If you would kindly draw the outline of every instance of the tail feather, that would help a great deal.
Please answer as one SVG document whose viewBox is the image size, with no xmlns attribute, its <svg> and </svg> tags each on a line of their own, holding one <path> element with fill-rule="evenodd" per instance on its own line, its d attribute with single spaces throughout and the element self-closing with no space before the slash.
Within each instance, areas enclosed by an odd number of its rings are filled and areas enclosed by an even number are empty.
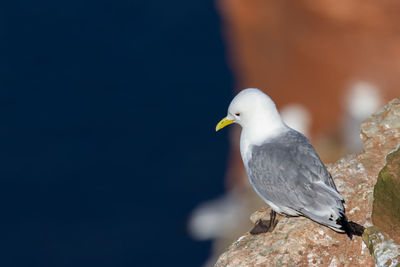
<svg viewBox="0 0 400 267">
<path fill-rule="evenodd" d="M 348 223 L 352 233 L 357 236 L 362 236 L 364 232 L 365 228 L 363 226 L 351 221 L 348 222 Z"/>
</svg>

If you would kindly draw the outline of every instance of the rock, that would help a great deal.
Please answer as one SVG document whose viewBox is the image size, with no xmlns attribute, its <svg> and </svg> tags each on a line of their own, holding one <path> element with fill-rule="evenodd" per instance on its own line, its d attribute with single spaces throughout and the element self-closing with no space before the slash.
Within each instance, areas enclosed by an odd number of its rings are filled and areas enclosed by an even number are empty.
<svg viewBox="0 0 400 267">
<path fill-rule="evenodd" d="M 387 165 L 379 172 L 378 180 L 374 188 L 374 199 L 372 216 L 373 224 L 381 228 L 390 238 L 394 239 L 396 243 L 400 244 L 400 148 L 387 156 Z"/>
<path fill-rule="evenodd" d="M 395 264 L 398 253 L 395 249 L 397 245 L 378 231 L 369 233 L 371 228 L 364 235 L 365 244 L 360 237 L 354 237 L 351 241 L 346 235 L 337 233 L 308 219 L 301 217 L 286 217 L 278 216 L 279 223 L 273 232 L 253 236 L 247 233 L 234 242 L 220 257 L 215 266 L 219 267 L 226 266 L 317 266 L 372 266 L 386 260 L 387 264 Z M 363 151 L 357 155 L 348 155 L 334 164 L 327 165 L 339 191 L 346 201 L 346 213 L 349 219 L 367 227 L 372 226 L 373 193 L 379 172 L 386 164 L 385 156 L 400 144 L 400 99 L 392 101 L 380 111 L 364 121 L 361 127 L 361 134 L 364 145 Z M 253 221 L 264 217 L 268 218 L 269 208 L 263 208 L 251 216 Z M 373 258 L 368 248 L 372 249 Z"/>
<path fill-rule="evenodd" d="M 362 237 L 364 242 L 367 246 L 370 253 L 373 257 L 375 261 L 376 266 L 400 266 L 400 250 L 398 245 L 394 243 L 392 239 L 385 237 L 385 236 L 378 227 L 373 226 L 367 228 L 364 233 Z"/>
<path fill-rule="evenodd" d="M 270 218 L 270 208 L 266 206 L 258 210 L 251 214 L 250 219 L 250 221 L 253 223 L 251 224 L 256 224 L 257 221 L 261 219 L 262 220 L 269 220 Z"/>
</svg>

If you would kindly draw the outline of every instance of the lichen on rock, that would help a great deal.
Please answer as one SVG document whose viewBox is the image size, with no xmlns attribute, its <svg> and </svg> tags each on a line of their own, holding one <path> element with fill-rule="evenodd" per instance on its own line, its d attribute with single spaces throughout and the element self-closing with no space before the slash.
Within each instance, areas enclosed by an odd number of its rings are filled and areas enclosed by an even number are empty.
<svg viewBox="0 0 400 267">
<path fill-rule="evenodd" d="M 369 227 L 362 239 L 354 236 L 352 241 L 345 235 L 337 233 L 308 219 L 301 217 L 288 217 L 278 216 L 279 222 L 273 232 L 256 235 L 245 234 L 229 247 L 220 257 L 215 266 L 219 267 L 226 266 L 371 266 L 375 265 L 384 266 L 396 266 L 398 252 L 396 243 L 385 236 L 386 232 L 376 231 L 372 233 Z M 346 213 L 349 219 L 367 227 L 372 226 L 372 210 L 374 198 L 373 193 L 379 172 L 385 167 L 387 154 L 397 147 L 400 142 L 400 100 L 396 99 L 361 124 L 361 134 L 364 144 L 363 151 L 356 155 L 348 155 L 334 164 L 327 165 L 328 169 L 336 183 L 338 189 L 346 201 Z M 270 208 L 266 207 L 258 211 L 251 216 L 253 221 L 268 216 Z M 388 162 L 396 162 L 392 156 L 387 157 Z M 387 169 L 393 170 L 393 166 Z"/>
<path fill-rule="evenodd" d="M 400 150 L 399 148 L 394 152 L 390 153 L 386 158 L 387 164 L 379 173 L 378 180 L 374 188 L 374 199 L 372 216 L 373 224 L 381 228 L 385 232 L 387 233 L 390 238 L 394 239 L 396 243 L 400 244 Z"/>
</svg>

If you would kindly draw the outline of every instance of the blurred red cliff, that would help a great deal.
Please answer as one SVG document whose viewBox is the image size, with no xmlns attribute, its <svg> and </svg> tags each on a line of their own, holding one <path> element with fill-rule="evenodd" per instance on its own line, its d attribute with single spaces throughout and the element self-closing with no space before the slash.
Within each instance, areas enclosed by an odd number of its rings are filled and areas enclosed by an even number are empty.
<svg viewBox="0 0 400 267">
<path fill-rule="evenodd" d="M 400 96 L 400 2 L 392 0 L 326 0 L 322 1 L 300 0 L 296 1 L 282 0 L 215 0 L 222 19 L 222 29 L 224 34 L 230 66 L 236 80 L 236 90 L 253 87 L 261 89 L 273 99 L 282 115 L 286 114 L 287 107 L 296 105 L 302 109 L 292 109 L 290 121 L 298 124 L 302 119 L 302 130 L 297 129 L 310 138 L 312 143 L 325 163 L 332 163 L 348 153 L 354 153 L 361 150 L 360 127 L 361 122 L 382 107 L 390 100 Z M 215 238 L 213 244 L 213 252 L 205 266 L 213 266 L 218 255 L 244 232 L 250 229 L 251 225 L 247 218 L 255 210 L 266 205 L 250 188 L 239 151 L 240 126 L 230 126 L 231 151 L 226 176 L 227 194 L 203 205 L 194 213 L 191 223 L 193 231 L 199 239 Z M 216 225 L 213 230 L 203 229 L 205 225 L 211 225 L 210 220 Z"/>
<path fill-rule="evenodd" d="M 384 104 L 389 100 L 399 96 L 400 76 L 400 2 L 391 0 L 378 1 L 364 0 L 335 0 L 321 1 L 301 0 L 297 1 L 279 0 L 217 0 L 217 6 L 221 15 L 230 64 L 236 80 L 236 88 L 240 89 L 254 87 L 262 89 L 276 102 L 278 108 L 294 103 L 303 105 L 312 117 L 309 136 L 324 160 L 331 162 L 344 154 L 336 138 L 342 126 L 346 110 L 346 96 L 353 85 L 361 81 L 366 82 L 379 89 Z M 227 176 L 236 181 L 235 176 L 244 174 L 238 149 L 238 127 L 232 133 L 232 149 L 230 165 Z M 330 142 L 325 136 L 333 137 Z"/>
</svg>

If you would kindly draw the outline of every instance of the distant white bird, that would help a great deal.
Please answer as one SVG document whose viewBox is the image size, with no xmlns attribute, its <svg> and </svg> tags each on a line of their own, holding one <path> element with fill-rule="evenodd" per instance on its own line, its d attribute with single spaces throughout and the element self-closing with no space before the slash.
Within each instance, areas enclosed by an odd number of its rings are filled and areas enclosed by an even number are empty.
<svg viewBox="0 0 400 267">
<path fill-rule="evenodd" d="M 311 115 L 304 105 L 296 104 L 290 104 L 285 106 L 280 109 L 280 113 L 283 121 L 290 127 L 306 136 L 309 136 L 310 129 L 312 121 L 312 119 Z"/>
<path fill-rule="evenodd" d="M 240 92 L 232 101 L 228 109 L 228 115 L 215 126 L 217 131 L 232 123 L 236 123 L 242 126 L 240 145 L 241 154 L 250 182 L 256 192 L 271 208 L 271 218 L 266 224 L 260 220 L 250 232 L 256 234 L 273 230 L 276 224 L 275 220 L 276 212 L 292 216 L 304 216 L 318 223 L 326 226 L 340 233 L 345 233 L 351 238 L 353 234 L 362 235 L 363 227 L 352 222 L 348 222 L 343 204 L 344 200 L 337 190 L 332 178 L 307 138 L 303 135 L 287 126 L 281 118 L 273 101 L 265 94 L 257 89 L 247 89 Z"/>
<path fill-rule="evenodd" d="M 236 192 L 230 192 L 218 198 L 201 204 L 193 211 L 189 219 L 188 230 L 192 237 L 198 240 L 205 240 L 227 236 L 229 232 L 234 231 L 234 222 L 242 210 L 241 204 Z"/>
<path fill-rule="evenodd" d="M 342 133 L 347 150 L 352 153 L 361 151 L 363 144 L 360 137 L 360 124 L 383 105 L 383 98 L 379 88 L 373 84 L 363 81 L 359 81 L 351 86 L 347 93 L 345 95 L 345 109 Z"/>
</svg>

